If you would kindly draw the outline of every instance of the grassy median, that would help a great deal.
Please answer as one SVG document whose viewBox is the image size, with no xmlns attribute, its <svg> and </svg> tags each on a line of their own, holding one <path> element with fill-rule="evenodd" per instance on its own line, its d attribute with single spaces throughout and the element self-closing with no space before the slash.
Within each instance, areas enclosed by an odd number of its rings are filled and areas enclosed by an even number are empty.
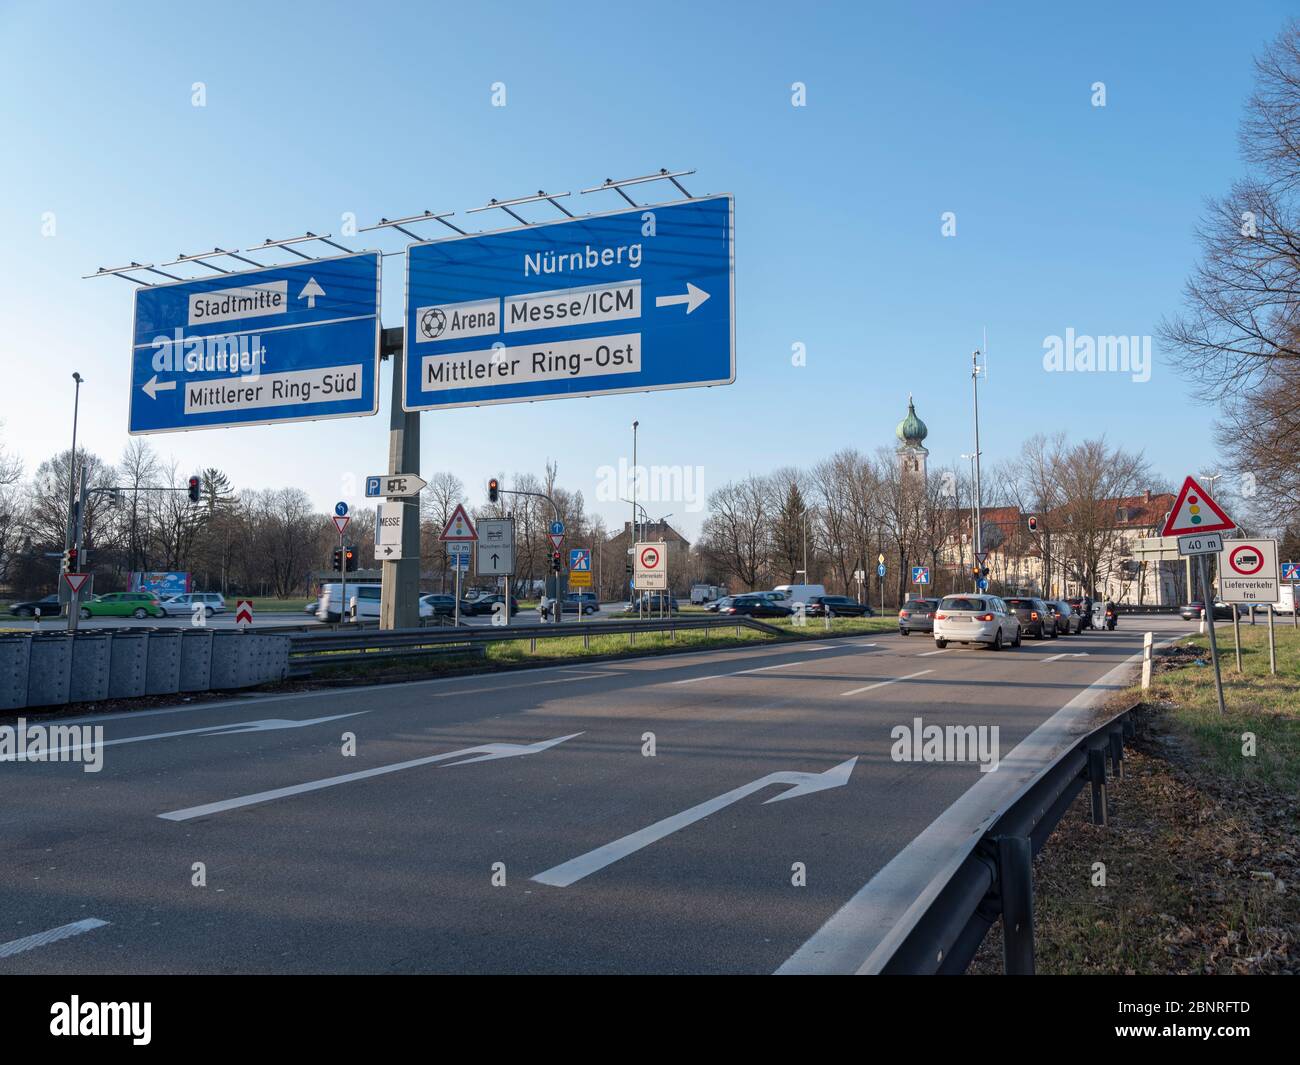
<svg viewBox="0 0 1300 1065">
<path fill-rule="evenodd" d="M 334 669 L 316 666 L 312 679 L 366 681 L 428 677 L 503 668 L 515 668 L 535 663 L 556 664 L 616 656 L 667 654 L 778 642 L 778 638 L 764 631 L 731 627 L 721 621 L 716 628 L 628 634 L 557 636 L 538 635 L 534 643 L 529 628 L 515 627 L 514 632 L 530 632 L 530 637 L 487 643 L 483 659 L 470 655 L 414 656 L 401 660 L 378 661 L 372 666 L 366 663 L 350 663 Z M 897 631 L 895 618 L 845 618 L 832 620 L 829 629 L 821 619 L 810 619 L 801 627 L 788 620 L 769 622 L 788 639 L 807 640 Z M 552 626 L 540 631 L 553 632 Z"/>
<path fill-rule="evenodd" d="M 1043 973 L 1300 974 L 1300 636 L 1287 619 L 1276 626 L 1277 675 L 1270 674 L 1266 625 L 1242 626 L 1242 673 L 1237 673 L 1231 625 L 1218 627 L 1227 714 L 1219 715 L 1206 637 L 1191 637 L 1160 655 L 1149 692 L 1131 689 L 1126 703 L 1144 701 L 1144 722 L 1132 749 L 1126 751 L 1126 777 L 1109 788 L 1110 825 L 1091 825 L 1086 788 L 1035 861 L 1038 970 Z M 1001 970 L 1001 929 L 995 925 L 972 969 L 978 973 Z"/>
</svg>

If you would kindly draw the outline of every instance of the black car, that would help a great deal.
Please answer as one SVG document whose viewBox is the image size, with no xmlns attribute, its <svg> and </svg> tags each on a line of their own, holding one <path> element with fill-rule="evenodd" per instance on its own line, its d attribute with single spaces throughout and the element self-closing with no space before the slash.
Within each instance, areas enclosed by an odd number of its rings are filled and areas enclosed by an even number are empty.
<svg viewBox="0 0 1300 1065">
<path fill-rule="evenodd" d="M 906 601 L 899 611 L 898 618 L 900 635 L 907 636 L 914 632 L 933 632 L 933 616 L 940 604 L 940 598 L 916 597 Z"/>
<path fill-rule="evenodd" d="M 789 608 L 757 595 L 742 595 L 733 597 L 729 606 L 719 608 L 718 614 L 779 618 L 792 616 L 793 611 Z"/>
<path fill-rule="evenodd" d="M 1195 600 L 1180 607 L 1180 615 L 1185 621 L 1201 620 L 1204 615 L 1204 606 L 1202 601 Z M 1216 620 L 1232 620 L 1234 612 L 1245 613 L 1243 609 L 1232 604 L 1216 601 L 1213 608 L 1213 615 Z"/>
<path fill-rule="evenodd" d="M 490 594 L 470 600 L 462 600 L 460 610 L 461 616 L 492 615 L 496 612 L 499 604 L 505 604 L 505 597 L 501 594 Z M 518 602 L 512 595 L 510 599 L 509 612 L 513 617 L 518 611 Z"/>
<path fill-rule="evenodd" d="M 1077 634 L 1082 631 L 1082 619 L 1066 600 L 1045 600 L 1046 605 L 1053 614 L 1055 620 L 1057 632 L 1064 635 Z"/>
<path fill-rule="evenodd" d="M 1057 637 L 1058 631 L 1055 616 L 1044 601 L 1035 597 L 1004 597 L 1004 601 L 1010 610 L 1017 615 L 1023 635 L 1041 639 L 1053 639 Z"/>
<path fill-rule="evenodd" d="M 12 603 L 9 609 L 10 613 L 19 617 L 34 617 L 38 609 L 42 617 L 51 617 L 60 615 L 61 609 L 58 594 L 53 594 L 38 600 Z"/>
<path fill-rule="evenodd" d="M 706 604 L 703 609 L 708 612 L 718 612 L 731 605 L 734 597 L 730 596 L 725 596 Z"/>
<path fill-rule="evenodd" d="M 827 595 L 810 597 L 805 608 L 806 615 L 819 617 L 828 614 L 833 617 L 847 617 L 851 616 L 866 617 L 875 616 L 870 607 L 847 596 Z"/>
<path fill-rule="evenodd" d="M 420 602 L 432 608 L 433 616 L 444 616 L 449 617 L 455 615 L 456 599 L 453 595 L 436 593 L 421 596 Z"/>
</svg>

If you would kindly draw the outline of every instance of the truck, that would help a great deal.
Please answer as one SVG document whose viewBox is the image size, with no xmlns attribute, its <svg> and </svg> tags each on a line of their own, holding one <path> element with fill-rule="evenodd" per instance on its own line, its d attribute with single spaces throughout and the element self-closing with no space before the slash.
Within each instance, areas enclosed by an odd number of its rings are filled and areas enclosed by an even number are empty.
<svg viewBox="0 0 1300 1065">
<path fill-rule="evenodd" d="M 694 605 L 700 605 L 717 600 L 727 594 L 725 586 L 709 584 L 694 584 L 691 589 L 690 596 L 690 602 Z"/>
</svg>

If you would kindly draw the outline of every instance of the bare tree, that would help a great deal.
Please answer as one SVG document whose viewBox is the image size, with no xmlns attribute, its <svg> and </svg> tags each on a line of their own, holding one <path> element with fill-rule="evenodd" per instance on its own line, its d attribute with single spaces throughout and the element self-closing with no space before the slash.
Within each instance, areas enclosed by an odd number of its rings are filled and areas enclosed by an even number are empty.
<svg viewBox="0 0 1300 1065">
<path fill-rule="evenodd" d="M 767 566 L 768 544 L 767 528 L 770 516 L 769 490 L 764 478 L 751 476 L 743 481 L 730 483 L 711 493 L 708 502 L 709 515 L 704 522 L 700 543 L 701 551 L 713 566 L 726 575 L 734 578 L 749 590 L 755 590 Z"/>
</svg>

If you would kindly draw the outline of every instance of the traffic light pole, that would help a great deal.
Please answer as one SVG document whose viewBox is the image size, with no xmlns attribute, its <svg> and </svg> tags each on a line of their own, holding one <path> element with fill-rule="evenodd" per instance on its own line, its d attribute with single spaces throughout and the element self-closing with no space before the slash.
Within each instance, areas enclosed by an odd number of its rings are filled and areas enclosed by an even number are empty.
<svg viewBox="0 0 1300 1065">
<path fill-rule="evenodd" d="M 558 507 L 553 498 L 546 494 L 519 490 L 509 490 L 498 487 L 498 493 L 507 495 L 526 496 L 545 500 L 551 505 L 556 522 L 560 521 L 560 517 Z M 559 584 L 558 577 L 559 571 L 552 562 L 551 568 L 553 573 L 555 597 L 554 606 L 554 619 L 553 624 L 561 624 L 562 608 L 559 599 Z M 507 615 L 509 607 L 509 602 L 507 598 Z M 578 619 L 581 620 L 581 612 Z"/>
</svg>

